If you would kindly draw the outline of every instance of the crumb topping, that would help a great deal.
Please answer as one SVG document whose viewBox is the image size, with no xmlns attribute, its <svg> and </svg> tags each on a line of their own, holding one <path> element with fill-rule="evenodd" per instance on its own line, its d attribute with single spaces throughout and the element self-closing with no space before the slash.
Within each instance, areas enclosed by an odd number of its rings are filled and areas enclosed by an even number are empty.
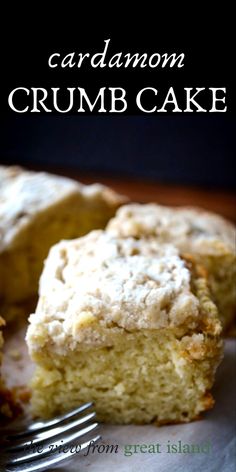
<svg viewBox="0 0 236 472">
<path fill-rule="evenodd" d="M 52 248 L 46 262 L 40 283 L 40 297 L 36 313 L 30 317 L 31 324 L 28 334 L 29 343 L 44 343 L 46 338 L 58 345 L 63 346 L 77 342 L 97 343 L 102 329 L 110 333 L 119 328 L 127 330 L 154 329 L 160 329 L 168 327 L 180 327 L 186 323 L 189 329 L 193 329 L 199 325 L 200 319 L 199 299 L 193 293 L 191 289 L 191 273 L 185 262 L 179 255 L 177 249 L 170 245 L 159 245 L 156 240 L 136 240 L 132 238 L 123 239 L 115 237 L 105 231 L 93 231 L 84 237 L 71 241 L 63 241 Z"/>
<path fill-rule="evenodd" d="M 113 235 L 125 237 L 157 237 L 159 242 L 164 243 L 169 243 L 173 242 L 181 251 L 186 251 L 211 254 L 236 252 L 236 231 L 234 225 L 218 215 L 197 208 L 187 207 L 167 207 L 155 204 L 130 204 L 121 207 L 117 212 L 116 216 L 108 223 L 108 229 Z"/>
</svg>

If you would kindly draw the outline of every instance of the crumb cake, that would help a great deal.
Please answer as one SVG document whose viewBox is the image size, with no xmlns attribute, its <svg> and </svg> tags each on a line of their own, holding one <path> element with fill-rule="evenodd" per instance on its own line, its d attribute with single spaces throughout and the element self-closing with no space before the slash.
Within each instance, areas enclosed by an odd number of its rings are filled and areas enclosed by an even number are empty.
<svg viewBox="0 0 236 472">
<path fill-rule="evenodd" d="M 234 225 L 218 215 L 206 211 L 201 209 L 189 207 L 167 207 L 154 204 L 128 204 L 118 210 L 116 216 L 108 224 L 108 230 L 114 235 L 121 237 L 127 237 L 144 238 L 155 237 L 159 243 L 172 243 L 179 249 L 181 253 L 188 253 L 193 256 L 196 261 L 205 266 L 208 273 L 209 282 L 213 298 L 218 308 L 223 325 L 226 328 L 230 325 L 236 313 L 236 229 Z"/>
<path fill-rule="evenodd" d="M 202 411 L 211 408 L 214 402 L 210 392 L 214 379 L 215 372 L 222 356 L 221 326 L 215 304 L 211 301 L 204 269 L 193 262 L 180 257 L 177 249 L 171 245 L 159 245 L 156 239 L 142 240 L 115 237 L 105 231 L 93 231 L 84 237 L 71 241 L 63 241 L 51 248 L 40 281 L 40 297 L 35 313 L 31 315 L 26 339 L 31 357 L 37 365 L 32 382 L 32 410 L 35 416 L 49 417 L 70 409 L 84 402 L 94 401 L 99 421 L 121 424 L 137 423 L 142 424 L 153 422 L 159 424 L 189 421 L 198 418 Z"/>
<path fill-rule="evenodd" d="M 11 319 L 25 312 L 30 300 L 34 303 L 38 288 L 38 281 L 43 265 L 43 261 L 52 245 L 62 239 L 69 239 L 81 236 L 93 229 L 103 228 L 118 206 L 126 200 L 110 189 L 100 184 L 84 185 L 70 179 L 42 172 L 34 172 L 26 171 L 18 167 L 8 167 L 0 166 L 0 314 L 7 319 Z"/>
</svg>

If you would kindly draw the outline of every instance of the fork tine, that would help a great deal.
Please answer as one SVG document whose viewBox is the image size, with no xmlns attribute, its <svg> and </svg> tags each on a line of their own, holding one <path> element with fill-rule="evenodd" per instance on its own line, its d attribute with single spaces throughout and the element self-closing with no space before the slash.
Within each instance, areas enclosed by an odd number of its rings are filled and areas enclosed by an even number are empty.
<svg viewBox="0 0 236 472">
<path fill-rule="evenodd" d="M 44 442 L 52 438 L 56 438 L 62 434 L 65 434 L 66 432 L 85 424 L 95 418 L 96 414 L 95 412 L 92 412 L 82 418 L 80 417 L 74 421 L 56 427 L 45 431 L 40 433 L 36 435 L 32 432 L 32 436 L 28 436 L 26 442 L 23 437 L 24 442 L 21 442 L 7 448 L 6 451 L 11 452 L 20 450 L 26 447 L 30 442 L 32 446 L 38 445 L 39 446 Z M 12 437 L 7 437 L 8 441 L 12 441 Z"/>
<path fill-rule="evenodd" d="M 65 460 L 74 456 L 74 455 L 78 453 L 76 451 L 70 452 L 69 450 L 69 452 L 61 454 L 62 455 L 58 454 L 57 456 L 51 457 L 46 458 L 42 460 L 34 461 L 32 463 L 20 464 L 19 466 L 10 464 L 10 463 L 7 464 L 7 468 L 4 470 L 7 472 L 37 472 L 41 471 L 46 468 L 57 464 L 64 460 Z M 97 442 L 101 437 L 99 434 L 92 439 L 86 442 L 81 444 L 81 449 L 79 450 L 83 450 L 92 442 Z"/>
<path fill-rule="evenodd" d="M 54 448 L 49 449 L 50 444 L 47 445 L 47 448 L 40 453 L 36 452 L 34 452 L 30 454 L 25 454 L 25 455 L 11 460 L 12 465 L 13 464 L 18 464 L 26 462 L 30 462 L 31 460 L 40 459 L 51 454 L 55 454 L 55 451 L 57 454 L 58 447 L 61 446 L 62 448 L 67 445 L 72 443 L 76 440 L 87 434 L 91 433 L 93 431 L 98 428 L 99 424 L 97 423 L 93 423 L 85 428 L 67 436 L 63 439 L 63 444 L 59 443 L 53 443 Z"/>
<path fill-rule="evenodd" d="M 90 408 L 93 404 L 93 402 L 89 402 L 85 404 L 84 404 L 79 407 L 72 410 L 64 414 L 58 416 L 50 420 L 43 421 L 39 421 L 31 424 L 27 426 L 26 430 L 19 432 L 11 434 L 11 432 L 8 433 L 8 438 L 10 439 L 14 439 L 26 437 L 31 435 L 33 431 L 38 433 L 45 431 L 50 428 L 59 424 L 59 423 L 63 423 L 85 411 L 86 409 Z"/>
</svg>

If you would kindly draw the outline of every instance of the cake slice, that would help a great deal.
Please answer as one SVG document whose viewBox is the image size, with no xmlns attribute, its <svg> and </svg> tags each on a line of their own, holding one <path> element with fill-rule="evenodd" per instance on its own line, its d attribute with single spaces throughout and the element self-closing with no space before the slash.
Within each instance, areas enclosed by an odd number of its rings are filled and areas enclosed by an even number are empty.
<svg viewBox="0 0 236 472">
<path fill-rule="evenodd" d="M 189 207 L 167 207 L 154 204 L 128 204 L 118 210 L 116 216 L 108 224 L 108 230 L 114 235 L 121 237 L 150 238 L 155 238 L 160 243 L 172 243 L 179 249 L 181 253 L 188 253 L 193 256 L 197 262 L 205 266 L 208 273 L 210 287 L 214 301 L 217 305 L 224 328 L 227 328 L 231 323 L 236 313 L 236 229 L 234 225 L 218 215 L 206 211 L 201 209 Z"/>
<path fill-rule="evenodd" d="M 30 300 L 34 300 L 38 290 L 38 280 L 43 267 L 43 261 L 46 257 L 51 246 L 63 238 L 69 239 L 83 235 L 92 229 L 103 228 L 118 207 L 125 199 L 107 187 L 97 184 L 86 186 L 70 179 L 41 172 L 30 172 L 17 167 L 0 167 L 0 313 L 7 319 L 15 318 L 25 312 L 30 305 Z"/>
<path fill-rule="evenodd" d="M 180 257 L 176 248 L 171 245 L 159 245 L 156 239 L 142 240 L 116 238 L 104 231 L 93 231 L 84 237 L 71 241 L 62 241 L 51 249 L 40 280 L 40 296 L 36 312 L 30 316 L 30 323 L 27 334 L 27 343 L 31 357 L 37 365 L 32 383 L 32 410 L 35 415 L 49 417 L 70 409 L 84 402 L 93 400 L 99 421 L 122 424 L 134 423 L 141 424 L 153 422 L 157 424 L 180 422 L 186 422 L 198 418 L 203 411 L 211 408 L 214 402 L 210 393 L 216 369 L 222 356 L 221 326 L 216 307 L 210 297 L 204 269 Z"/>
</svg>

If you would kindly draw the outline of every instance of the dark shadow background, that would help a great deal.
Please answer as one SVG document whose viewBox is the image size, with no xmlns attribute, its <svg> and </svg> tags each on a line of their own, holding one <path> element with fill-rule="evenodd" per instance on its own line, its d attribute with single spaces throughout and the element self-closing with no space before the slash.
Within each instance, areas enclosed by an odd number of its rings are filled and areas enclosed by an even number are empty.
<svg viewBox="0 0 236 472">
<path fill-rule="evenodd" d="M 116 116 L 38 116 L 28 115 L 22 116 L 12 115 L 5 118 L 1 126 L 0 161 L 5 164 L 19 164 L 31 167 L 75 169 L 78 174 L 106 175 L 114 177 L 132 177 L 164 183 L 192 184 L 204 187 L 232 189 L 235 185 L 235 139 L 236 129 L 234 116 L 204 114 L 188 116 Z"/>
</svg>

